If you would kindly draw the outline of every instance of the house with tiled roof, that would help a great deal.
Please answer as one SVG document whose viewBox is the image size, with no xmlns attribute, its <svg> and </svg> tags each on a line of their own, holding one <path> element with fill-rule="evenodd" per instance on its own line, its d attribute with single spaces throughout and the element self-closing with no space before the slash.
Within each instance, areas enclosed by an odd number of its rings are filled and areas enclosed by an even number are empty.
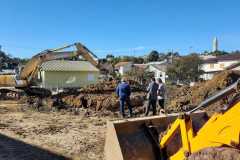
<svg viewBox="0 0 240 160">
<path fill-rule="evenodd" d="M 201 57 L 203 61 L 203 63 L 200 68 L 204 73 L 199 77 L 203 79 L 206 80 L 212 79 L 213 76 L 217 73 L 224 70 L 233 68 L 231 69 L 237 70 L 236 66 L 234 66 L 240 62 L 240 54 L 226 54 L 228 55 L 217 56 L 213 57 L 213 56 L 207 58 L 203 56 L 204 57 Z"/>
<path fill-rule="evenodd" d="M 45 88 L 52 89 L 77 88 L 80 88 L 85 86 L 88 85 L 97 83 L 99 75 L 99 69 L 92 65 L 90 62 L 86 61 L 80 61 L 60 60 L 52 60 L 54 61 L 49 61 L 45 62 L 41 65 L 39 70 L 38 77 L 41 83 L 40 85 Z"/>
<path fill-rule="evenodd" d="M 167 70 L 167 66 L 169 63 L 168 61 L 164 60 L 165 61 L 160 61 L 152 62 L 141 64 L 135 64 L 132 62 L 120 62 L 115 65 L 115 69 L 122 75 L 123 75 L 128 72 L 135 68 L 147 71 L 147 72 L 151 72 L 155 75 L 154 76 L 156 79 L 161 78 L 163 82 L 165 82 L 167 77 L 166 70 Z"/>
<path fill-rule="evenodd" d="M 167 67 L 168 63 L 167 62 L 165 63 L 153 64 L 149 64 L 147 68 L 146 69 L 147 71 L 155 73 L 154 74 L 155 79 L 157 79 L 161 78 L 164 83 L 166 82 L 167 74 L 166 75 Z"/>
</svg>

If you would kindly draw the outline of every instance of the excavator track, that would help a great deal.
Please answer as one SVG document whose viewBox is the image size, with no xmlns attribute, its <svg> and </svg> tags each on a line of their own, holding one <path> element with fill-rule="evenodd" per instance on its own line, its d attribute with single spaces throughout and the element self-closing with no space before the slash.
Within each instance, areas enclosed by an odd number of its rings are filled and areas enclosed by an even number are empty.
<svg viewBox="0 0 240 160">
<path fill-rule="evenodd" d="M 188 160 L 220 160 L 239 160 L 240 158 L 240 150 L 238 149 L 227 147 L 210 147 L 212 148 L 207 148 L 199 151 L 190 155 L 187 159 Z"/>
<path fill-rule="evenodd" d="M 25 91 L 27 95 L 32 96 L 34 96 L 42 98 L 50 97 L 52 94 L 50 90 L 44 88 L 40 88 L 30 87 L 32 88 L 27 88 L 23 90 Z"/>
<path fill-rule="evenodd" d="M 21 90 L 13 89 L 4 88 L 0 88 L 0 94 L 1 98 L 0 99 L 3 100 L 15 99 L 19 99 L 19 98 L 22 93 L 22 91 Z"/>
</svg>

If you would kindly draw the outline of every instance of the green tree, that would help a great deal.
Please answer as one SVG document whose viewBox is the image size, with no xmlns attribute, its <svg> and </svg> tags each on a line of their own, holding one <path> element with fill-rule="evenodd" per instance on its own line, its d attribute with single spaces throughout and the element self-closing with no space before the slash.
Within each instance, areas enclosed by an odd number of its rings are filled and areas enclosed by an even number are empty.
<svg viewBox="0 0 240 160">
<path fill-rule="evenodd" d="M 106 57 L 107 60 L 109 61 L 113 61 L 114 57 L 115 56 L 111 54 L 107 54 Z"/>
<path fill-rule="evenodd" d="M 167 75 L 168 75 L 170 80 L 171 80 L 177 81 L 178 80 L 182 82 L 189 82 L 197 80 L 202 73 L 202 72 L 200 69 L 200 67 L 202 63 L 202 61 L 197 54 L 192 54 L 187 56 L 175 58 L 172 64 L 167 67 Z"/>
<path fill-rule="evenodd" d="M 222 51 L 213 51 L 215 52 L 210 52 L 210 55 L 219 56 L 229 54 L 228 52 Z"/>
<path fill-rule="evenodd" d="M 121 58 L 119 57 L 114 57 L 112 61 L 110 62 L 114 65 L 121 61 Z"/>
<path fill-rule="evenodd" d="M 159 53 L 155 50 L 154 50 L 150 52 L 147 59 L 148 59 L 149 62 L 154 61 L 158 61 L 159 57 Z"/>
<path fill-rule="evenodd" d="M 114 58 L 114 55 L 110 54 L 108 54 L 107 53 L 106 58 Z"/>
<path fill-rule="evenodd" d="M 154 73 L 152 72 L 150 72 L 142 68 L 137 67 L 133 67 L 131 71 L 127 72 L 125 76 L 130 79 L 138 82 L 142 84 L 143 84 L 154 76 Z"/>
</svg>

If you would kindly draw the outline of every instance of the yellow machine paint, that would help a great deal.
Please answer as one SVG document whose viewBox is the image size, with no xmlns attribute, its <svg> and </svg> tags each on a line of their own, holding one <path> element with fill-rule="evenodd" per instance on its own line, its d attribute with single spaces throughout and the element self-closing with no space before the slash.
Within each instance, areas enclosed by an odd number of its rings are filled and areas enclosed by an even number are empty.
<svg viewBox="0 0 240 160">
<path fill-rule="evenodd" d="M 108 160 L 158 160 L 160 155 L 158 144 L 159 144 L 159 140 L 154 141 L 153 137 L 149 133 L 146 126 L 153 126 L 158 129 L 159 132 L 163 132 L 167 129 L 169 124 L 173 123 L 180 115 L 177 112 L 172 114 L 164 115 L 159 116 L 145 117 L 114 121 L 109 121 L 107 124 L 107 128 L 105 146 L 105 159 Z M 205 116 L 206 116 L 205 112 L 199 112 L 191 114 L 192 123 L 195 126 L 201 127 L 206 121 Z"/>
<path fill-rule="evenodd" d="M 172 160 L 184 160 L 186 156 L 190 154 L 198 151 L 205 148 L 210 147 L 219 147 L 225 145 L 235 147 L 236 144 L 239 144 L 240 127 L 239 122 L 240 124 L 240 102 L 236 103 L 233 107 L 224 114 L 220 113 L 217 113 L 212 116 L 197 133 L 193 133 L 192 124 L 191 118 L 187 117 L 179 118 L 173 123 L 171 127 L 167 133 L 162 139 L 160 143 L 161 150 L 168 145 L 168 143 L 177 131 L 180 130 L 181 134 L 182 147 L 179 149 L 180 150 L 169 158 Z"/>
<path fill-rule="evenodd" d="M 198 132 L 194 133 L 193 130 L 191 117 L 187 113 L 179 117 L 181 118 L 176 119 L 164 137 L 160 140 L 160 149 L 163 150 L 167 147 L 169 142 L 170 142 L 177 132 L 180 132 L 182 145 L 178 151 L 172 155 L 168 155 L 169 160 L 184 160 L 188 156 L 193 153 L 205 148 L 212 147 L 220 147 L 224 146 L 235 147 L 239 145 L 240 127 L 239 122 L 240 124 L 240 102 L 238 97 L 233 103 L 228 106 L 228 109 L 221 113 L 215 113 L 203 126 Z M 211 97 L 211 101 L 206 101 L 209 103 L 215 102 L 224 96 L 238 90 L 239 86 L 239 81 L 238 81 L 227 88 L 212 98 Z"/>
<path fill-rule="evenodd" d="M 192 154 L 206 148 L 213 147 L 221 147 L 226 146 L 239 149 L 240 139 L 239 140 L 240 132 L 240 96 L 234 97 L 228 105 L 223 107 L 223 111 L 214 114 L 209 118 L 205 112 L 195 112 L 198 110 L 211 104 L 216 102 L 233 93 L 239 93 L 240 80 L 220 91 L 216 94 L 206 99 L 195 108 L 189 112 L 163 116 L 147 117 L 125 121 L 115 122 L 108 122 L 108 127 L 105 148 L 105 154 L 106 160 L 114 159 L 117 160 L 163 160 L 167 159 L 174 160 L 183 160 Z M 164 133 L 162 137 L 159 134 Z M 158 135 L 155 135 L 156 131 Z"/>
</svg>

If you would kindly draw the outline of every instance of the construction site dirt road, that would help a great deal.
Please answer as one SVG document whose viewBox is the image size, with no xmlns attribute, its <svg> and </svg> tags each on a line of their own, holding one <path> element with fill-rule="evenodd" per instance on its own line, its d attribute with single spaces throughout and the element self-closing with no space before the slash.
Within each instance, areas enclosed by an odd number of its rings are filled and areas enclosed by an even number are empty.
<svg viewBox="0 0 240 160">
<path fill-rule="evenodd" d="M 106 121 L 112 117 L 100 117 L 94 116 L 94 117 L 84 114 L 74 115 L 73 113 L 63 112 L 50 112 L 46 113 L 33 111 L 29 110 L 25 111 L 22 110 L 24 104 L 16 104 L 16 102 L 10 101 L 1 101 L 0 104 L 0 149 L 0 159 L 7 159 L 11 160 L 22 159 L 36 159 L 40 160 L 55 159 L 80 159 L 88 160 L 95 159 L 103 159 L 103 150 L 106 127 Z M 30 144 L 36 146 L 31 148 Z M 18 142 L 20 139 L 21 143 Z"/>
</svg>

